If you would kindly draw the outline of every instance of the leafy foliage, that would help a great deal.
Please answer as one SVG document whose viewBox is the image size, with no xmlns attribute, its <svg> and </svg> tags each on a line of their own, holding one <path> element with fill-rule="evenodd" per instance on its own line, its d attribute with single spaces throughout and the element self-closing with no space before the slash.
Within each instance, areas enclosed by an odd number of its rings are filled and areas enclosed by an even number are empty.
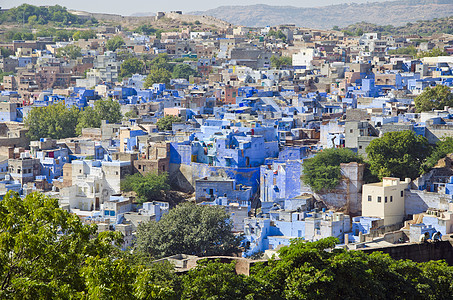
<svg viewBox="0 0 453 300">
<path fill-rule="evenodd" d="M 9 192 L 0 203 L 0 298 L 29 299 L 65 299 L 82 292 L 85 288 L 85 281 L 81 274 L 85 261 L 93 257 L 102 258 L 115 254 L 111 242 L 121 243 L 121 239 L 117 234 L 109 233 L 103 233 L 94 238 L 96 231 L 96 225 L 83 225 L 78 217 L 58 208 L 58 201 L 37 193 L 28 194 L 23 200 L 15 193 Z"/>
<path fill-rule="evenodd" d="M 285 42 L 286 42 L 287 37 L 286 36 L 281 30 L 276 31 L 272 30 L 270 30 L 267 35 L 269 37 L 274 37 L 276 39 L 282 39 L 284 43 Z"/>
<path fill-rule="evenodd" d="M 417 58 L 430 57 L 447 56 L 448 56 L 448 53 L 445 51 L 441 49 L 437 48 L 433 48 L 432 50 L 428 51 L 421 52 L 417 54 Z"/>
<path fill-rule="evenodd" d="M 364 32 L 377 32 L 381 33 L 385 35 L 414 35 L 416 34 L 424 36 L 429 36 L 438 33 L 442 33 L 453 34 L 453 28 L 452 26 L 453 22 L 453 17 L 448 17 L 444 18 L 439 18 L 431 20 L 422 20 L 412 23 L 408 23 L 405 25 L 396 27 L 392 25 L 379 25 L 363 22 L 357 23 L 343 28 L 343 30 L 347 31 L 352 33 L 361 30 Z M 333 30 L 340 30 L 337 25 Z"/>
<path fill-rule="evenodd" d="M 451 137 L 444 137 L 444 138 L 437 142 L 436 145 L 430 155 L 423 164 L 422 168 L 424 172 L 427 172 L 437 164 L 439 160 L 447 156 L 447 154 L 453 153 L 453 138 Z"/>
<path fill-rule="evenodd" d="M 291 66 L 292 64 L 292 58 L 290 57 L 282 56 L 278 57 L 273 55 L 270 59 L 271 61 L 272 67 L 279 69 L 283 66 Z"/>
<path fill-rule="evenodd" d="M 162 54 L 158 54 L 158 56 L 152 59 L 149 63 L 150 70 L 151 69 L 164 69 L 170 72 L 174 71 L 173 70 L 174 64 L 170 64 L 171 59 L 169 58 L 168 54 L 164 53 L 160 53 Z"/>
<path fill-rule="evenodd" d="M 5 58 L 10 56 L 11 55 L 15 54 L 14 53 L 11 49 L 4 47 L 0 47 L 0 56 Z"/>
<path fill-rule="evenodd" d="M 247 277 L 243 275 L 236 275 L 235 270 L 235 263 L 230 263 L 210 262 L 206 260 L 197 261 L 197 267 L 191 270 L 183 277 L 182 282 L 183 288 L 181 298 L 186 299 L 229 299 L 233 300 L 238 299 L 246 299 L 247 295 L 251 292 L 251 287 L 248 283 Z"/>
<path fill-rule="evenodd" d="M 168 191 L 170 188 L 168 181 L 168 174 L 165 172 L 161 174 L 149 173 L 143 176 L 139 173 L 127 176 L 121 183 L 121 189 L 126 192 L 131 191 L 136 192 L 138 198 L 137 201 L 139 203 L 150 201 L 160 196 L 161 191 Z"/>
<path fill-rule="evenodd" d="M 453 95 L 451 92 L 449 87 L 442 85 L 436 85 L 434 88 L 428 87 L 418 96 L 415 99 L 415 105 L 417 112 L 430 111 L 434 109 L 444 109 L 445 106 L 453 107 Z"/>
<path fill-rule="evenodd" d="M 317 191 L 334 189 L 339 183 L 341 179 L 340 164 L 343 163 L 356 162 L 363 163 L 363 159 L 349 149 L 344 148 L 332 149 L 327 149 L 317 154 L 312 158 L 304 160 L 303 165 L 303 174 L 302 178 L 305 183 L 310 186 L 312 190 Z"/>
<path fill-rule="evenodd" d="M 189 80 L 189 77 L 192 76 L 197 76 L 198 74 L 199 73 L 187 64 L 178 64 L 173 68 L 172 77 L 176 79 L 179 78 L 183 78 L 187 80 Z"/>
<path fill-rule="evenodd" d="M 77 16 L 68 12 L 66 8 L 59 5 L 49 6 L 35 6 L 27 4 L 23 4 L 19 6 L 12 8 L 7 11 L 0 14 L 0 23 L 7 22 L 14 22 L 36 24 L 44 25 L 50 22 L 59 23 L 66 25 L 73 24 L 83 24 L 87 22 L 84 18 L 80 18 Z M 90 19 L 91 23 L 98 22 L 94 19 Z"/>
<path fill-rule="evenodd" d="M 392 54 L 400 54 L 407 55 L 416 56 L 418 51 L 417 50 L 414 46 L 407 46 L 409 47 L 404 47 L 392 50 L 390 50 L 389 49 L 388 54 L 394 55 Z"/>
<path fill-rule="evenodd" d="M 336 299 L 340 294 L 347 299 L 414 299 L 423 298 L 429 295 L 431 299 L 439 299 L 452 296 L 453 288 L 447 278 L 453 274 L 453 268 L 442 262 L 417 263 L 406 260 L 394 260 L 387 255 L 377 252 L 369 254 L 359 251 L 352 251 L 336 250 L 328 252 L 324 249 L 331 249 L 335 243 L 335 238 L 330 238 L 311 243 L 298 239 L 293 240 L 290 246 L 282 248 L 279 252 L 280 260 L 270 260 L 267 266 L 257 265 L 252 271 L 252 275 L 259 283 L 258 297 L 262 297 L 270 299 Z"/>
<path fill-rule="evenodd" d="M 75 129 L 78 122 L 79 110 L 74 106 L 70 108 L 65 107 L 63 103 L 58 103 L 44 107 L 36 107 L 32 108 L 25 119 L 25 124 L 29 130 L 27 134 L 31 140 L 37 140 L 41 138 L 49 138 L 58 139 L 71 137 L 75 137 Z"/>
<path fill-rule="evenodd" d="M 76 41 L 80 40 L 81 39 L 86 40 L 91 39 L 96 37 L 96 32 L 93 30 L 79 30 L 73 33 L 72 38 Z"/>
<path fill-rule="evenodd" d="M 422 164 L 430 152 L 430 148 L 425 137 L 416 135 L 413 131 L 400 131 L 398 132 L 390 132 L 386 133 L 380 138 L 373 140 L 366 149 L 370 166 L 371 172 L 380 178 L 390 176 L 402 179 L 409 178 L 413 179 L 419 176 Z"/>
<path fill-rule="evenodd" d="M 177 299 L 177 295 L 181 291 L 179 286 L 180 282 L 174 271 L 174 265 L 168 262 L 161 262 L 145 267 L 142 264 L 138 269 L 138 273 L 134 283 L 134 295 L 136 299 L 151 299 L 162 300 Z"/>
<path fill-rule="evenodd" d="M 34 39 L 36 39 L 40 37 L 52 37 L 54 41 L 70 41 L 70 40 L 74 35 L 76 31 L 72 30 L 62 29 L 58 29 L 51 27 L 47 26 L 38 30 L 34 35 Z"/>
<path fill-rule="evenodd" d="M 56 54 L 57 57 L 67 57 L 71 59 L 75 59 L 82 56 L 81 48 L 75 45 L 71 45 L 73 44 L 66 46 L 67 47 L 58 48 Z"/>
<path fill-rule="evenodd" d="M 241 239 L 233 235 L 231 231 L 232 225 L 229 215 L 223 208 L 215 206 L 201 206 L 190 203 L 185 203 L 179 205 L 167 214 L 163 216 L 159 222 L 149 222 L 140 224 L 137 233 L 137 246 L 138 250 L 149 254 L 156 258 L 160 257 L 164 257 L 180 253 L 201 256 L 220 255 L 226 255 L 236 251 Z"/>
<path fill-rule="evenodd" d="M 107 41 L 106 46 L 109 51 L 114 51 L 121 47 L 121 46 L 125 44 L 124 40 L 121 36 L 117 35 L 112 38 L 111 38 Z"/>
<path fill-rule="evenodd" d="M 101 125 L 101 120 L 106 120 L 110 123 L 116 123 L 122 120 L 121 108 L 118 102 L 110 100 L 97 100 L 94 105 L 94 109 L 90 107 L 86 107 L 84 111 L 80 111 L 74 106 L 68 108 L 61 103 L 52 104 L 46 107 L 36 107 L 32 108 L 25 119 L 25 123 L 29 129 L 28 135 L 31 140 L 36 140 L 42 138 L 50 138 L 59 139 L 71 137 L 81 134 L 82 128 L 93 127 L 99 128 Z"/>
<path fill-rule="evenodd" d="M 94 103 L 94 108 L 90 107 L 86 107 L 80 114 L 79 120 L 76 128 L 76 132 L 79 136 L 81 133 L 83 128 L 100 128 L 101 126 L 102 120 L 106 120 L 109 123 L 119 123 L 122 119 L 121 108 L 120 104 L 116 101 L 110 100 L 99 100 Z"/>
<path fill-rule="evenodd" d="M 159 83 L 169 84 L 171 78 L 171 74 L 167 69 L 163 68 L 152 68 L 149 73 L 145 80 L 144 85 L 145 89 L 150 87 L 154 84 Z"/>
<path fill-rule="evenodd" d="M 154 35 L 158 38 L 161 38 L 161 33 L 164 31 L 161 29 L 157 29 L 148 24 L 144 24 L 142 25 L 141 25 L 135 29 L 135 32 L 147 35 Z"/>
<path fill-rule="evenodd" d="M 171 115 L 167 115 L 157 121 L 156 124 L 159 130 L 164 131 L 168 130 L 172 130 L 172 124 L 182 122 L 182 119 L 178 117 Z"/>
<path fill-rule="evenodd" d="M 143 62 L 137 58 L 133 57 L 132 57 L 123 61 L 121 65 L 120 75 L 123 79 L 125 77 L 129 77 L 132 75 L 137 73 L 141 73 L 143 69 Z"/>
</svg>

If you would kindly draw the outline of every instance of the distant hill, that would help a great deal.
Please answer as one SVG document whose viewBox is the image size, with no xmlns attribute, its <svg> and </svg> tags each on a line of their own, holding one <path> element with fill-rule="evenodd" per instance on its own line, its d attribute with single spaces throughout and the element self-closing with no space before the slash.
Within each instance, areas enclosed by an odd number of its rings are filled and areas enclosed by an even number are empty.
<svg viewBox="0 0 453 300">
<path fill-rule="evenodd" d="M 436 18 L 448 17 L 453 15 L 453 0 L 399 0 L 397 1 L 375 2 L 361 4 L 353 3 L 311 8 L 304 8 L 289 6 L 252 5 L 244 6 L 222 6 L 212 10 L 194 12 L 188 13 L 198 15 L 209 15 L 226 21 L 233 24 L 254 27 L 260 27 L 270 25 L 292 24 L 303 27 L 325 29 L 330 29 L 334 26 L 344 27 L 359 22 L 363 22 L 381 25 L 390 24 L 394 26 L 401 26 L 409 22 L 415 22 L 418 20 L 428 20 Z"/>
<path fill-rule="evenodd" d="M 355 33 L 359 31 L 366 32 L 379 32 L 383 34 L 390 35 L 388 34 L 397 35 L 411 35 L 418 34 L 416 35 L 427 36 L 442 33 L 453 34 L 453 16 L 451 17 L 442 18 L 438 18 L 431 20 L 420 20 L 416 22 L 409 22 L 405 25 L 396 27 L 391 25 L 379 25 L 368 23 L 363 22 L 350 25 L 340 29 L 344 31 L 351 33 Z"/>
</svg>

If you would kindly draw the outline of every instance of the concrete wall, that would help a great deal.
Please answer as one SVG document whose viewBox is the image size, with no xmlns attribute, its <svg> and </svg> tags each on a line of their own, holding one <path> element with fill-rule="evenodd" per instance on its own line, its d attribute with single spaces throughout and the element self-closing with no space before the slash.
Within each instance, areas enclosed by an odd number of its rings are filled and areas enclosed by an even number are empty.
<svg viewBox="0 0 453 300">
<path fill-rule="evenodd" d="M 448 203 L 451 199 L 451 195 L 444 195 L 436 193 L 429 192 L 417 190 L 411 190 L 405 192 L 405 211 L 407 215 L 412 214 L 417 214 L 425 212 L 429 208 L 433 208 L 445 210 L 449 210 Z"/>
</svg>

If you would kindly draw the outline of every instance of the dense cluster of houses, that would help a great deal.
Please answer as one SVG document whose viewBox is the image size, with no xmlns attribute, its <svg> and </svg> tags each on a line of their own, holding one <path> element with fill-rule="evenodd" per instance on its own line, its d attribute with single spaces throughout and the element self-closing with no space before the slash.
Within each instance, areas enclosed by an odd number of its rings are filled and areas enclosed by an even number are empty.
<svg viewBox="0 0 453 300">
<path fill-rule="evenodd" d="M 413 99 L 428 87 L 439 85 L 453 87 L 453 36 L 445 34 L 426 37 L 421 43 L 418 36 L 382 36 L 378 33 L 366 33 L 359 37 L 344 36 L 341 32 L 304 29 L 287 25 L 274 28 L 228 28 L 213 32 L 164 32 L 160 38 L 122 31 L 118 28 L 98 27 L 97 38 L 63 43 L 44 38 L 34 41 L 15 41 L 0 45 L 13 51 L 13 56 L 0 58 L 0 71 L 15 73 L 3 77 L 0 96 L 0 195 L 12 190 L 25 195 L 34 191 L 41 191 L 59 199 L 62 207 L 79 216 L 87 223 L 98 223 L 100 230 L 120 230 L 125 236 L 125 247 L 132 244 L 135 230 L 140 222 L 157 221 L 170 209 L 167 202 L 148 202 L 138 209 L 131 198 L 121 192 L 120 183 L 129 173 L 168 172 L 172 186 L 194 194 L 195 201 L 201 205 L 221 205 L 231 214 L 234 231 L 244 234 L 244 256 L 267 251 L 271 253 L 295 237 L 311 241 L 331 236 L 337 237 L 344 246 L 356 248 L 415 240 L 426 232 L 447 234 L 453 232 L 453 168 L 447 164 L 413 181 L 386 177 L 380 183 L 364 184 L 362 163 L 341 164 L 342 181 L 334 191 L 317 194 L 301 182 L 302 162 L 323 149 L 345 147 L 365 156 L 368 144 L 386 132 L 409 130 L 426 137 L 432 145 L 445 135 L 453 136 L 453 109 L 416 113 Z M 30 142 L 23 122 L 31 109 L 59 103 L 83 109 L 106 97 L 120 103 L 123 115 L 134 112 L 120 124 L 102 123 L 101 128 L 83 128 L 81 136 L 60 140 L 44 138 Z M 183 62 L 201 74 L 187 79 L 174 78 L 169 84 L 158 83 L 144 90 L 145 73 L 118 80 L 122 62 L 117 51 L 125 51 L 137 56 L 166 53 L 172 58 L 191 58 Z M 437 47 L 451 55 L 415 59 L 408 55 L 390 55 L 389 50 L 414 46 L 421 52 Z M 69 44 L 80 46 L 82 56 L 76 59 L 55 57 L 57 49 Z M 171 131 L 159 131 L 155 122 L 167 115 L 179 116 L 183 122 L 173 123 Z M 115 52 L 106 50 L 107 39 L 120 34 L 126 43 Z M 271 61 L 280 57 L 292 57 L 292 64 L 275 68 Z M 284 32 L 285 41 L 268 34 L 270 30 Z"/>
</svg>

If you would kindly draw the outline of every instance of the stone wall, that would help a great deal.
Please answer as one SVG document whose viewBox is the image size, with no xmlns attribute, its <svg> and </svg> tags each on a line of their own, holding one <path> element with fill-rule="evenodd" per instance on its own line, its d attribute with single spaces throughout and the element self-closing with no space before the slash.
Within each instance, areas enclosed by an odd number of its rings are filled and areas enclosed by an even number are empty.
<svg viewBox="0 0 453 300">
<path fill-rule="evenodd" d="M 365 168 L 365 164 L 353 163 L 341 164 L 341 169 L 342 179 L 337 188 L 328 192 L 315 193 L 315 199 L 322 201 L 326 204 L 328 208 L 335 209 L 344 209 L 346 214 L 356 215 L 360 215 L 362 208 L 361 201 L 362 203 L 362 197 L 363 173 Z"/>
<path fill-rule="evenodd" d="M 435 260 L 445 260 L 449 265 L 453 265 L 453 248 L 452 241 L 442 241 L 434 243 L 411 243 L 399 244 L 388 247 L 381 247 L 360 249 L 360 251 L 363 251 L 369 254 L 373 252 L 378 251 L 389 254 L 392 258 L 397 260 L 402 259 L 409 259 L 416 262 L 425 262 Z"/>
</svg>

